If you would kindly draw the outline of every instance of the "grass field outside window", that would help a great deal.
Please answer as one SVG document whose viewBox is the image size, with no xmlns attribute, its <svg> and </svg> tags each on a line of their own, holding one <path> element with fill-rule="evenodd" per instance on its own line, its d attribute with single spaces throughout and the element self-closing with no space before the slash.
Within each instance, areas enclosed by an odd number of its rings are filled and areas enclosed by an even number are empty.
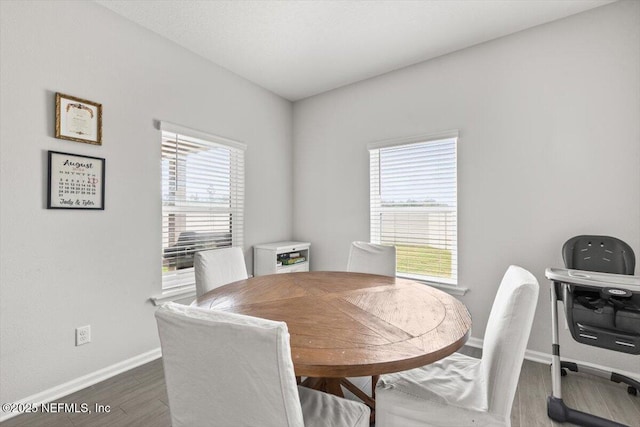
<svg viewBox="0 0 640 427">
<path fill-rule="evenodd" d="M 437 278 L 451 278 L 451 251 L 446 249 L 440 249 L 425 245 L 396 245 L 397 272 Z"/>
</svg>

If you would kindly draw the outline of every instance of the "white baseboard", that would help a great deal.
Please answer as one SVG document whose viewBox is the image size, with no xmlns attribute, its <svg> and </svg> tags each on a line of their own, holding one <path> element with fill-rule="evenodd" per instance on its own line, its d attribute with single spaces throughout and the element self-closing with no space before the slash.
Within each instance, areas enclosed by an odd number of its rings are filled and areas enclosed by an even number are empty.
<svg viewBox="0 0 640 427">
<path fill-rule="evenodd" d="M 530 350 L 526 349 L 524 358 L 531 361 L 550 365 L 552 356 L 550 354 L 542 352 Z M 572 362 L 577 364 L 580 366 L 588 367 L 594 369 L 605 372 L 611 372 L 612 368 L 601 365 L 583 361 L 562 357 L 562 361 Z M 484 340 L 472 337 L 467 341 L 466 345 L 476 348 L 483 348 L 483 341 Z M 626 371 L 615 369 L 615 372 L 621 375 L 640 381 L 638 374 Z"/>
<path fill-rule="evenodd" d="M 103 381 L 116 375 L 134 368 L 162 357 L 160 348 L 155 349 L 83 376 L 54 387 L 24 398 L 14 403 L 23 404 L 27 403 L 37 405 L 44 403 L 50 402 L 75 392 Z M 0 422 L 4 421 L 15 416 L 20 415 L 20 412 L 0 412 Z"/>
</svg>

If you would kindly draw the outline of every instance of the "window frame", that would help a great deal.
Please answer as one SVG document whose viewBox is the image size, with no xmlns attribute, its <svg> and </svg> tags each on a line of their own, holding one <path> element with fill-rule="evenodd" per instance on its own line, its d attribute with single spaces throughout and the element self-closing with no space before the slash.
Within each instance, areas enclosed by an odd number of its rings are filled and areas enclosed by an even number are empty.
<svg viewBox="0 0 640 427">
<path fill-rule="evenodd" d="M 231 236 L 231 247 L 244 247 L 244 218 L 245 158 L 246 144 L 226 138 L 210 134 L 168 122 L 162 121 L 160 125 L 160 140 L 161 146 L 171 133 L 180 139 L 198 144 L 205 147 L 229 149 L 229 200 L 230 206 L 226 208 L 191 204 L 186 196 L 180 201 L 181 206 L 175 206 L 171 209 L 166 209 L 164 194 L 161 194 L 161 256 L 164 260 L 164 241 L 167 233 L 164 229 L 164 218 L 172 212 L 178 212 L 185 207 L 188 212 L 208 212 L 212 214 L 229 213 L 231 219 L 229 225 Z M 167 272 L 161 271 L 161 289 L 163 294 L 178 294 L 195 289 L 195 275 L 193 266 Z M 162 165 L 160 178 L 161 192 L 165 184 L 165 178 Z M 161 153 L 160 162 L 163 163 L 164 159 Z"/>
<path fill-rule="evenodd" d="M 392 211 L 394 208 L 384 207 L 381 198 L 381 189 L 382 185 L 380 165 L 380 152 L 385 149 L 412 145 L 417 144 L 443 141 L 453 139 L 454 143 L 453 153 L 455 160 L 455 182 L 453 186 L 455 197 L 455 206 L 447 208 L 454 211 L 455 236 L 452 240 L 454 247 L 452 254 L 452 279 L 447 278 L 400 272 L 396 271 L 397 276 L 434 285 L 449 291 L 458 290 L 463 294 L 467 289 L 459 287 L 459 269 L 458 218 L 459 214 L 458 201 L 458 145 L 460 141 L 458 129 L 444 132 L 378 141 L 367 144 L 370 159 L 369 172 L 370 196 L 370 242 L 379 244 L 382 240 L 381 221 L 375 216 L 385 211 Z M 376 170 L 379 176 L 372 176 Z M 378 166 L 372 163 L 377 160 Z"/>
</svg>

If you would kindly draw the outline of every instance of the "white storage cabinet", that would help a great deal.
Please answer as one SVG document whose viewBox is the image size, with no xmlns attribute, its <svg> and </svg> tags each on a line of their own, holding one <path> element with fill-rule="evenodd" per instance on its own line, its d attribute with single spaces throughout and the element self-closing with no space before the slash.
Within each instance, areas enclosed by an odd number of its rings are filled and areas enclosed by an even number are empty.
<svg viewBox="0 0 640 427">
<path fill-rule="evenodd" d="M 258 276 L 272 274 L 309 271 L 310 243 L 306 242 L 283 241 L 254 246 L 254 275 Z M 285 265 L 282 261 L 290 256 L 295 256 L 290 259 L 294 261 L 296 254 L 299 261 L 290 265 Z M 304 261 L 300 260 L 304 256 Z"/>
</svg>

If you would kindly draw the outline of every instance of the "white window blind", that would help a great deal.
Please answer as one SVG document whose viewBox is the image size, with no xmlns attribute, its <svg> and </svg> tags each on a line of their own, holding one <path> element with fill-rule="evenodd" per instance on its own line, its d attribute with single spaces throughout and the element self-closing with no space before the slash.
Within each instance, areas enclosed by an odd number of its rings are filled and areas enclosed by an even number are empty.
<svg viewBox="0 0 640 427">
<path fill-rule="evenodd" d="M 195 284 L 193 265 L 194 255 L 197 251 L 243 245 L 244 167 L 244 144 L 209 135 L 163 122 L 162 129 L 162 253 L 163 289 Z"/>
<path fill-rule="evenodd" d="M 417 279 L 448 284 L 457 284 L 457 162 L 456 158 L 457 132 L 432 137 L 421 137 L 398 141 L 376 143 L 369 145 L 370 157 L 370 242 L 397 246 L 397 275 Z"/>
</svg>

